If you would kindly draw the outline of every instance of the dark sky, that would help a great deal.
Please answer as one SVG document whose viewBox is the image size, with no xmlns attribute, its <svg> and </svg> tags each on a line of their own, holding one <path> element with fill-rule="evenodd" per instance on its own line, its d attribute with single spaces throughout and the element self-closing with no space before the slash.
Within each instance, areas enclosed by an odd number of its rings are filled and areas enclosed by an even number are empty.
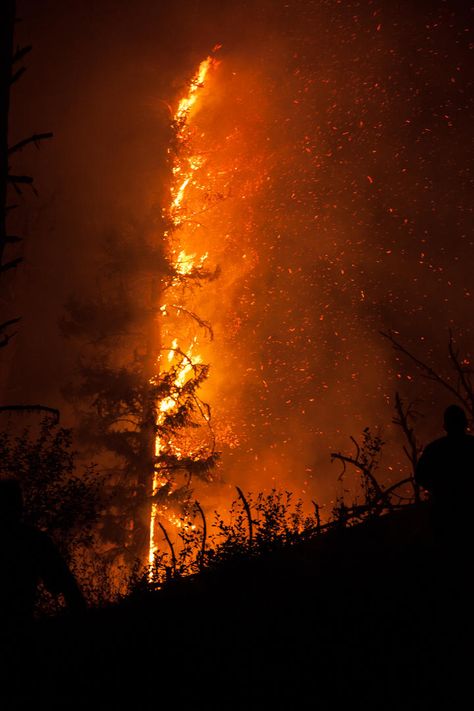
<svg viewBox="0 0 474 711">
<path fill-rule="evenodd" d="M 14 91 L 11 127 L 12 139 L 35 131 L 54 130 L 54 142 L 22 154 L 14 169 L 33 172 L 40 197 L 25 194 L 16 218 L 25 237 L 25 264 L 11 285 L 24 318 L 7 387 L 7 400 L 38 400 L 67 410 L 59 391 L 73 377 L 78 345 L 61 338 L 58 325 L 68 294 L 93 296 L 103 232 L 145 222 L 164 194 L 167 104 L 174 103 L 197 65 L 216 43 L 222 43 L 217 91 L 203 120 L 208 132 L 240 131 L 233 202 L 212 220 L 228 239 L 217 250 L 224 277 L 199 302 L 216 326 L 216 349 L 221 348 L 224 366 L 215 365 L 215 386 L 209 388 L 219 417 L 230 419 L 242 445 L 224 455 L 222 471 L 229 481 L 290 486 L 311 493 L 330 490 L 335 476 L 327 456 L 368 425 L 382 425 L 393 452 L 386 461 L 400 470 L 397 436 L 390 425 L 393 392 L 399 388 L 409 399 L 422 399 L 421 438 L 436 436 L 440 410 L 449 403 L 444 394 L 429 387 L 413 370 L 400 365 L 379 330 L 395 329 L 406 345 L 444 369 L 448 332 L 452 327 L 467 355 L 472 349 L 472 42 L 472 8 L 468 2 L 279 2 L 158 2 L 23 0 L 19 5 L 18 40 L 34 44 L 26 75 Z M 251 255 L 251 265 L 231 280 L 239 249 Z M 232 385 L 218 385 L 231 367 Z M 244 182 L 255 186 L 243 204 Z"/>
</svg>

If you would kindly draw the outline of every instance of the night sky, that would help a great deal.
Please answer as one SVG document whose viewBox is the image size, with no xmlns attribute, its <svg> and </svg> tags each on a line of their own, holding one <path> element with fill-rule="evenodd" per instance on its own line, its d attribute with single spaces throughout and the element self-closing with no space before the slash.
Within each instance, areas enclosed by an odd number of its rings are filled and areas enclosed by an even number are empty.
<svg viewBox="0 0 474 711">
<path fill-rule="evenodd" d="M 254 489 L 278 485 L 328 500 L 337 494 L 336 465 L 330 466 L 329 453 L 343 447 L 366 426 L 382 426 L 387 448 L 384 464 L 406 473 L 397 433 L 391 425 L 394 392 L 419 401 L 419 436 L 424 441 L 439 435 L 441 411 L 451 401 L 396 356 L 379 332 L 393 329 L 405 345 L 446 373 L 449 328 L 468 358 L 472 352 L 472 46 L 472 8 L 468 2 L 279 2 L 181 2 L 177 8 L 166 2 L 19 1 L 18 41 L 34 44 L 26 75 L 14 90 L 10 127 L 13 140 L 36 131 L 52 130 L 56 138 L 37 151 L 23 151 L 14 168 L 34 174 L 39 197 L 25 192 L 15 220 L 25 238 L 24 265 L 11 283 L 11 295 L 23 317 L 21 333 L 9 350 L 10 370 L 4 373 L 6 401 L 30 400 L 61 408 L 65 424 L 74 424 L 73 414 L 60 392 L 75 376 L 81 344 L 62 338 L 58 324 L 68 297 L 94 298 L 102 256 L 100 244 L 108 230 L 152 234 L 157 206 L 166 202 L 168 174 L 166 164 L 169 114 L 198 65 L 218 42 L 220 63 L 199 119 L 209 163 L 217 176 L 212 190 L 225 189 L 227 198 L 209 214 L 210 263 L 220 266 L 222 277 L 202 288 L 192 302 L 214 327 L 216 340 L 205 351 L 212 368 L 206 392 L 223 438 L 220 474 L 227 483 Z"/>
</svg>

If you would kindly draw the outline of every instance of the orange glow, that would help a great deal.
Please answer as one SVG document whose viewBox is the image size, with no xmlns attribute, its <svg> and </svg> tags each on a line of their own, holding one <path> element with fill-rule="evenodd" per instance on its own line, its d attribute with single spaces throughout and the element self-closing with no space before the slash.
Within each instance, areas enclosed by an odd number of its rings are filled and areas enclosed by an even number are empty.
<svg viewBox="0 0 474 711">
<path fill-rule="evenodd" d="M 185 278 L 198 269 L 202 268 L 208 257 L 207 252 L 199 255 L 195 252 L 188 253 L 182 244 L 185 240 L 184 230 L 189 216 L 186 212 L 185 201 L 188 189 L 196 183 L 196 174 L 203 166 L 205 161 L 200 155 L 180 156 L 178 151 L 172 168 L 173 182 L 170 191 L 170 205 L 165 211 L 173 226 L 173 266 L 175 274 Z M 172 367 L 176 370 L 174 385 L 178 393 L 192 375 L 194 366 L 202 362 L 201 356 L 196 352 L 199 346 L 197 335 L 193 335 L 187 347 L 183 351 L 179 337 L 174 336 L 165 359 L 160 355 L 157 360 L 160 375 Z M 192 110 L 196 105 L 200 90 L 204 87 L 210 68 L 217 65 L 215 58 L 209 57 L 201 63 L 195 76 L 191 82 L 187 93 L 179 102 L 174 118 L 179 144 L 184 145 L 187 139 Z M 165 505 L 153 502 L 151 509 L 148 561 L 151 567 L 158 549 L 156 536 L 157 518 L 161 517 L 178 530 L 189 526 L 194 529 L 194 524 L 187 524 L 184 518 L 180 518 Z M 177 410 L 178 400 L 169 395 L 157 403 L 157 425 L 161 427 L 167 415 Z M 171 452 L 179 459 L 184 455 L 179 447 L 171 440 L 164 441 L 158 434 L 155 440 L 155 454 L 158 458 L 164 451 Z M 159 468 L 154 471 L 152 491 L 154 495 L 169 482 Z M 181 278 L 176 278 L 171 281 L 170 291 L 173 301 L 181 302 L 182 295 L 173 293 L 173 286 L 177 288 L 181 285 Z M 166 303 L 160 306 L 161 315 L 165 317 L 169 315 Z M 181 310 L 173 304 L 178 317 Z M 192 452 L 186 452 L 187 457 L 192 456 Z M 171 237 L 167 234 L 169 241 Z"/>
<path fill-rule="evenodd" d="M 215 60 L 209 56 L 207 59 L 202 61 L 200 65 L 197 73 L 193 79 L 189 88 L 188 94 L 180 100 L 175 116 L 175 121 L 181 121 L 186 120 L 187 115 L 196 102 L 199 89 L 203 87 L 208 72 Z"/>
</svg>

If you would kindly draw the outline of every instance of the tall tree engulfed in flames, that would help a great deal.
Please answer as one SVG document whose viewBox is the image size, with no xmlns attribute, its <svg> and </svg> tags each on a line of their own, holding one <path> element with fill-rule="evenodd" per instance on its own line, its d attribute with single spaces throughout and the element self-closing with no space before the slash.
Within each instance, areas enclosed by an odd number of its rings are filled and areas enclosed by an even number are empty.
<svg viewBox="0 0 474 711">
<path fill-rule="evenodd" d="M 181 522 L 172 505 L 181 497 L 185 498 L 193 475 L 208 478 L 217 458 L 210 408 L 198 395 L 198 388 L 207 377 L 210 366 L 203 364 L 199 349 L 199 331 L 203 331 L 208 339 L 213 337 L 211 326 L 198 315 L 189 304 L 194 285 L 214 278 L 218 272 L 207 268 L 208 252 L 203 251 L 205 228 L 199 218 L 208 204 L 208 187 L 206 183 L 206 161 L 199 143 L 199 135 L 192 129 L 192 119 L 201 93 L 217 63 L 213 57 L 209 57 L 201 63 L 187 93 L 180 101 L 173 120 L 175 143 L 169 150 L 172 162 L 173 178 L 170 193 L 170 205 L 164 210 L 171 274 L 164 290 L 166 301 L 160 308 L 160 316 L 166 321 L 160 335 L 164 346 L 156 361 L 158 373 L 150 380 L 158 395 L 156 406 L 155 466 L 153 474 L 150 538 L 148 559 L 151 566 L 157 550 L 157 527 L 160 517 L 178 527 Z M 206 436 L 200 426 L 205 424 Z"/>
</svg>

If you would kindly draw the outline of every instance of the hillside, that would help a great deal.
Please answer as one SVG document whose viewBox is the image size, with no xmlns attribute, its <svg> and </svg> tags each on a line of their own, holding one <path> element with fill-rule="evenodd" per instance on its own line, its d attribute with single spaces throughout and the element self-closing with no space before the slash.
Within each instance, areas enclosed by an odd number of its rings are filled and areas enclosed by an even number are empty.
<svg viewBox="0 0 474 711">
<path fill-rule="evenodd" d="M 448 575 L 444 565 L 433 555 L 426 510 L 408 507 L 402 511 L 350 529 L 332 532 L 259 560 L 238 562 L 106 609 L 89 611 L 81 620 L 64 618 L 39 622 L 22 644 L 21 665 L 17 665 L 16 706 L 61 704 L 67 708 L 77 704 L 93 707 L 104 699 L 108 709 L 130 695 L 133 709 L 148 701 L 158 708 L 170 702 L 174 708 L 242 709 L 255 708 L 332 708 L 337 704 L 349 704 L 351 708 L 402 709 L 453 694 L 448 672 L 454 670 L 467 626 L 460 585 Z"/>
</svg>

